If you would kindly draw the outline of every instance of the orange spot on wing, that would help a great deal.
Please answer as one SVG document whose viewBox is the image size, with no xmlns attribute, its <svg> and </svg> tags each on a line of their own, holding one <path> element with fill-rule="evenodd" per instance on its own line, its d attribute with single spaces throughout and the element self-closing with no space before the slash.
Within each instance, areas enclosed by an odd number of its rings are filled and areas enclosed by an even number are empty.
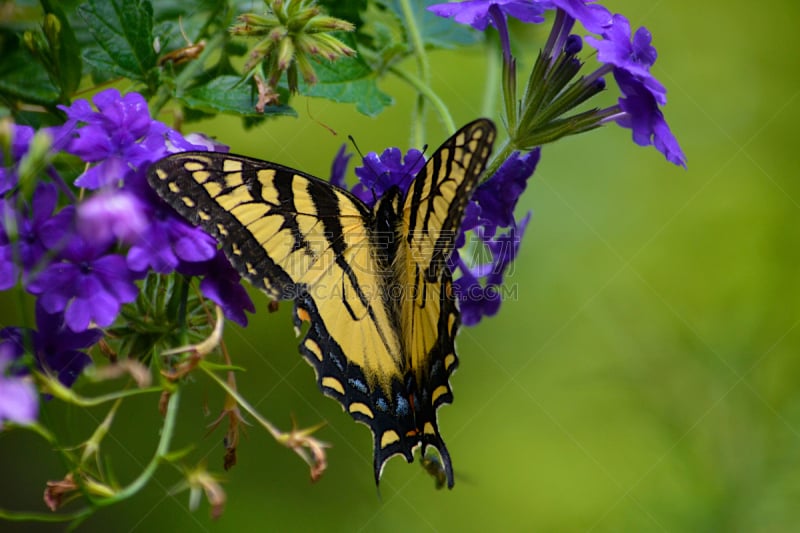
<svg viewBox="0 0 800 533">
<path fill-rule="evenodd" d="M 300 320 L 304 322 L 310 322 L 311 318 L 310 314 L 306 309 L 297 307 L 297 315 Z"/>
</svg>

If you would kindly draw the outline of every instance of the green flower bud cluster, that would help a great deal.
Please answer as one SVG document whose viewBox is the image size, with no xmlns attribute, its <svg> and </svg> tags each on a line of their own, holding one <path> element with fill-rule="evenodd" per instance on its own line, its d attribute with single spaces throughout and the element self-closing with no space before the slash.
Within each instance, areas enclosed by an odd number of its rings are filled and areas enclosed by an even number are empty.
<svg viewBox="0 0 800 533">
<path fill-rule="evenodd" d="M 262 38 L 251 50 L 244 67 L 248 76 L 260 74 L 270 88 L 275 89 L 282 75 L 286 71 L 290 92 L 297 92 L 298 70 L 307 84 L 314 84 L 318 80 L 312 64 L 311 56 L 319 56 L 332 61 L 344 56 L 354 56 L 356 52 L 329 33 L 339 31 L 352 31 L 356 28 L 350 22 L 322 14 L 321 9 L 310 0 L 264 0 L 270 11 L 264 15 L 249 13 L 238 16 L 238 21 L 230 30 L 233 35 Z"/>
</svg>

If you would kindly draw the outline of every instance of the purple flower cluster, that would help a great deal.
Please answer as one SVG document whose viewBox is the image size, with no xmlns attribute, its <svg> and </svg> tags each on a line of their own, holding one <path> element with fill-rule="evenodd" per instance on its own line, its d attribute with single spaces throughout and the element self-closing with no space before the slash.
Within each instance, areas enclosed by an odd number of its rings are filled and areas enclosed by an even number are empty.
<svg viewBox="0 0 800 533">
<path fill-rule="evenodd" d="M 484 31 L 490 23 L 504 35 L 506 31 L 504 16 L 510 16 L 529 23 L 539 23 L 544 20 L 543 13 L 548 10 L 557 10 L 557 16 L 545 51 L 564 51 L 569 55 L 576 52 L 567 50 L 570 34 L 577 20 L 589 31 L 601 37 L 587 36 L 585 41 L 598 50 L 597 58 L 603 65 L 595 72 L 586 77 L 587 84 L 600 81 L 605 74 L 612 73 L 622 94 L 615 108 L 597 111 L 598 124 L 612 120 L 621 126 L 632 129 L 634 142 L 642 146 L 652 145 L 663 154 L 669 162 L 686 167 L 686 158 L 665 120 L 660 107 L 666 103 L 666 88 L 649 72 L 657 57 L 656 49 L 651 45 L 651 33 L 641 26 L 632 37 L 629 21 L 621 14 L 613 14 L 601 5 L 582 0 L 473 0 L 465 2 L 438 4 L 428 7 L 431 12 Z M 505 57 L 510 58 L 508 38 L 503 38 Z"/>
<path fill-rule="evenodd" d="M 518 253 L 521 240 L 530 217 L 530 212 L 520 221 L 515 220 L 514 213 L 517 203 L 538 163 L 540 150 L 536 149 L 524 155 L 514 152 L 500 167 L 497 172 L 477 188 L 465 210 L 465 216 L 455 243 L 455 248 L 447 262 L 454 274 L 454 288 L 460 302 L 462 324 L 469 326 L 477 324 L 482 317 L 496 315 L 501 303 L 500 288 L 508 268 Z M 404 156 L 398 148 L 389 148 L 380 155 L 368 152 L 361 165 L 354 170 L 359 180 L 350 191 L 370 207 L 392 186 L 398 186 L 403 193 L 407 192 L 414 178 L 424 166 L 425 160 L 421 152 L 412 148 Z M 344 176 L 350 157 L 342 147 L 337 154 L 332 165 L 331 183 L 346 189 Z M 481 251 L 488 251 L 492 258 L 483 264 L 476 258 L 481 256 Z M 498 230 L 508 228 L 504 234 Z"/>
<path fill-rule="evenodd" d="M 524 233 L 531 216 L 530 211 L 520 220 L 515 220 L 514 211 L 518 201 L 535 169 L 540 157 L 540 150 L 536 149 L 524 155 L 514 152 L 499 168 L 496 173 L 477 188 L 467 207 L 465 217 L 456 241 L 456 247 L 449 260 L 450 268 L 458 274 L 454 277 L 454 289 L 460 301 L 461 321 L 466 326 L 476 325 L 485 316 L 493 316 L 498 312 L 501 302 L 501 290 L 507 270 L 517 256 Z M 487 249 L 492 259 L 482 264 L 479 259 Z M 503 228 L 508 228 L 505 233 L 498 232 Z"/>
<path fill-rule="evenodd" d="M 34 354 L 38 368 L 57 373 L 62 382 L 69 386 L 91 360 L 78 348 L 87 348 L 99 340 L 102 328 L 113 325 L 123 305 L 135 301 L 140 291 L 135 281 L 151 271 L 161 273 L 179 272 L 203 277 L 201 292 L 224 309 L 229 318 L 243 325 L 247 322 L 245 312 L 255 310 L 234 271 L 217 252 L 215 240 L 190 225 L 157 197 L 147 184 L 145 174 L 150 164 L 170 153 L 187 150 L 206 150 L 212 147 L 202 138 L 192 142 L 151 117 L 145 99 L 137 93 L 122 94 L 111 88 L 93 97 L 94 109 L 85 99 L 61 108 L 68 120 L 61 126 L 45 130 L 50 140 L 50 157 L 44 158 L 36 175 L 32 195 L 27 199 L 20 184 L 20 163 L 31 151 L 35 131 L 28 127 L 13 125 L 10 156 L 0 169 L 0 291 L 19 284 L 36 298 L 38 332 L 6 327 L 0 334 L 5 351 L 0 366 L 8 367 L 8 361 L 26 351 Z M 86 168 L 73 183 L 84 190 L 77 201 L 71 187 L 50 160 L 60 152 L 77 156 Z"/>
</svg>

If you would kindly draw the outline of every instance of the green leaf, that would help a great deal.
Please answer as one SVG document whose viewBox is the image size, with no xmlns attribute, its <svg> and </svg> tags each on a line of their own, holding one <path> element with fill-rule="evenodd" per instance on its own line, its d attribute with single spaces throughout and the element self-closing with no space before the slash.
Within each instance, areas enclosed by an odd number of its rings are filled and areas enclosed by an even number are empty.
<svg viewBox="0 0 800 533">
<path fill-rule="evenodd" d="M 263 114 L 256 111 L 255 106 L 257 99 L 249 83 L 242 83 L 241 77 L 229 75 L 216 77 L 206 84 L 187 91 L 176 98 L 189 108 L 211 113 L 228 113 L 241 116 L 260 117 L 267 115 L 283 115 L 296 116 L 296 112 L 290 107 L 286 105 L 267 106 Z M 286 101 L 289 94 L 281 91 L 281 101 Z"/>
<path fill-rule="evenodd" d="M 365 0 L 352 0 L 345 2 L 338 0 L 319 0 L 318 4 L 324 7 L 326 13 L 334 17 L 346 20 L 352 23 L 357 27 L 364 23 L 360 14 L 367 9 L 368 2 Z"/>
<path fill-rule="evenodd" d="M 451 49 L 476 43 L 482 38 L 482 34 L 466 26 L 456 23 L 451 20 L 438 16 L 427 10 L 427 7 L 442 2 L 435 0 L 408 0 L 414 19 L 414 23 L 426 47 L 445 48 Z M 403 21 L 404 28 L 408 28 L 408 22 L 405 17 L 399 0 L 381 0 L 381 2 L 394 11 L 397 16 Z"/>
<path fill-rule="evenodd" d="M 368 116 L 373 117 L 377 115 L 386 107 L 393 104 L 393 99 L 377 87 L 377 75 L 364 60 L 357 56 L 348 58 L 342 58 L 332 62 L 324 61 L 314 61 L 314 69 L 318 77 L 318 82 L 312 86 L 301 82 L 300 93 L 310 96 L 326 98 L 341 103 L 354 103 L 358 111 Z M 347 44 L 352 46 L 352 36 L 336 36 Z"/>
<path fill-rule="evenodd" d="M 4 50 L 4 58 L 0 63 L 0 94 L 10 99 L 51 107 L 59 102 L 59 90 L 52 82 L 50 77 L 39 62 L 26 50 L 18 47 L 15 51 Z"/>
<path fill-rule="evenodd" d="M 153 46 L 153 12 L 151 4 L 146 0 L 91 0 L 79 7 L 78 12 L 84 20 L 96 42 L 97 46 L 85 51 L 84 59 L 97 69 L 113 66 L 114 73 L 136 80 L 145 81 L 148 73 L 156 64 L 156 56 Z"/>
<path fill-rule="evenodd" d="M 82 72 L 82 64 L 79 43 L 67 17 L 59 6 L 50 0 L 41 0 L 45 13 L 55 16 L 58 20 L 60 26 L 57 37 L 57 41 L 49 43 L 53 52 L 54 75 L 65 99 L 75 93 L 80 83 Z"/>
<path fill-rule="evenodd" d="M 379 3 L 370 3 L 365 15 L 366 22 L 358 31 L 359 42 L 364 45 L 359 47 L 359 52 L 369 63 L 374 70 L 384 72 L 392 65 L 410 54 L 410 49 L 402 22 L 394 11 Z"/>
</svg>

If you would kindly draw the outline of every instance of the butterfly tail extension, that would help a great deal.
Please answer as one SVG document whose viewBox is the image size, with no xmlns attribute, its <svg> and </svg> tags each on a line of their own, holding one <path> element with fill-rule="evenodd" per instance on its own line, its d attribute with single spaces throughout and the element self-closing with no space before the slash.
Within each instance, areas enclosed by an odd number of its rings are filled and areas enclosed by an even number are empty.
<svg viewBox="0 0 800 533">
<path fill-rule="evenodd" d="M 319 317 L 315 301 L 309 295 L 301 295 L 297 300 L 294 312 L 295 327 L 299 329 L 305 321 L 310 325 L 300 344 L 300 352 L 314 369 L 318 386 L 324 394 L 336 400 L 353 419 L 367 426 L 373 434 L 374 450 L 374 470 L 377 484 L 386 461 L 396 455 L 402 455 L 409 462 L 413 462 L 413 448 L 420 443 L 418 438 L 408 438 L 409 428 L 414 428 L 414 415 L 407 397 L 406 388 L 396 377 L 391 380 L 391 390 L 388 395 L 382 386 L 372 383 L 359 366 L 349 362 L 340 346 L 327 330 L 325 324 Z"/>
<path fill-rule="evenodd" d="M 437 411 L 442 405 L 453 403 L 453 395 L 449 381 L 451 376 L 458 366 L 458 359 L 455 349 L 455 338 L 460 323 L 459 314 L 452 287 L 452 277 L 446 266 L 443 271 L 440 294 L 440 309 L 437 326 L 438 332 L 437 341 L 429 355 L 431 363 L 426 386 L 423 390 L 417 418 L 420 428 L 423 457 L 428 446 L 435 448 L 439 454 L 446 475 L 448 488 L 452 488 L 454 484 L 454 476 L 449 452 L 439 432 Z"/>
</svg>

